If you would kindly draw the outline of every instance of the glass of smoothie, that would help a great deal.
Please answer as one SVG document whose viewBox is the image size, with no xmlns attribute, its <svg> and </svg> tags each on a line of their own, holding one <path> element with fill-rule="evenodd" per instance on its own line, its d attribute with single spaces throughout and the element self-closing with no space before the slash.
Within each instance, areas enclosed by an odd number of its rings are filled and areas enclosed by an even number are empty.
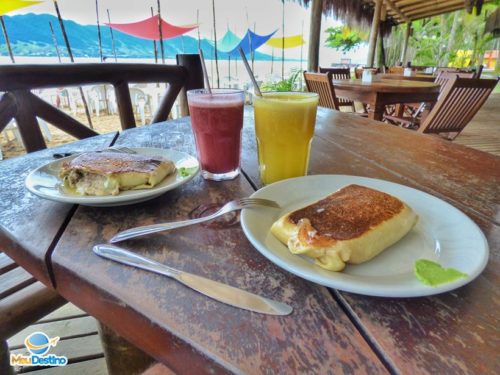
<svg viewBox="0 0 500 375">
<path fill-rule="evenodd" d="M 255 95 L 254 100 L 255 128 L 258 151 L 259 169 L 261 182 L 266 185 L 281 180 L 293 177 L 303 176 L 307 174 L 310 149 L 315 126 L 318 98 L 317 93 L 299 92 L 269 92 L 260 97 Z"/>
<path fill-rule="evenodd" d="M 243 122 L 244 92 L 240 90 L 226 89 L 213 89 L 211 94 L 205 89 L 187 91 L 188 102 L 197 151 L 201 166 L 201 173 L 204 178 L 218 181 L 236 178 L 240 171 L 241 137 Z"/>
</svg>

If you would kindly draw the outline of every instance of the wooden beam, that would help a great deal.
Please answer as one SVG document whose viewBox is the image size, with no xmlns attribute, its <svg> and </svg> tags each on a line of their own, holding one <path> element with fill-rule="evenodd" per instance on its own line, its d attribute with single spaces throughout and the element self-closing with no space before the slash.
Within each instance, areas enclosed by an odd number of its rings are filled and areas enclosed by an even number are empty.
<svg viewBox="0 0 500 375">
<path fill-rule="evenodd" d="M 407 14 L 407 13 L 418 9 L 432 7 L 443 7 L 449 5 L 463 4 L 465 3 L 461 0 L 445 0 L 437 2 L 431 4 L 427 2 L 422 2 L 408 5 L 404 7 L 400 7 L 400 9 L 403 13 Z"/>
<path fill-rule="evenodd" d="M 463 4 L 459 5 L 458 5 L 454 8 L 438 11 L 435 10 L 421 13 L 412 15 L 410 17 L 412 21 L 424 18 L 427 18 L 447 13 L 451 13 L 451 12 L 463 9 Z"/>
<path fill-rule="evenodd" d="M 32 106 L 31 97 L 30 98 L 31 93 L 28 91 L 19 90 L 11 92 L 15 97 L 18 108 L 22 108 L 22 110 L 16 113 L 15 117 L 22 140 L 26 150 L 28 153 L 47 148 Z"/>
<path fill-rule="evenodd" d="M 463 9 L 463 2 L 459 0 L 454 0 L 450 3 L 442 4 L 438 5 L 434 4 L 406 11 L 405 12 L 406 15 L 411 18 L 413 14 L 418 14 L 420 13 L 433 11 L 434 12 L 445 12 L 448 10 L 446 9 L 454 8 L 460 5 Z"/>
<path fill-rule="evenodd" d="M 11 93 L 7 93 L 0 96 L 0 132 L 2 132 L 12 119 L 17 113 L 18 108 L 14 97 Z"/>
<path fill-rule="evenodd" d="M 403 14 L 394 2 L 390 0 L 384 0 L 385 3 L 389 9 L 390 9 L 397 15 L 406 22 L 410 22 L 410 19 L 404 14 Z"/>
<path fill-rule="evenodd" d="M 312 0 L 311 15 L 310 29 L 310 33 L 308 51 L 308 71 L 313 72 L 317 72 L 319 65 L 319 53 L 320 39 L 321 25 L 323 4 L 323 0 Z"/>
<path fill-rule="evenodd" d="M 383 0 L 376 0 L 373 18 L 372 22 L 370 35 L 369 42 L 369 48 L 367 60 L 367 67 L 373 67 L 374 62 L 376 45 L 378 33 Z"/>
<path fill-rule="evenodd" d="M 122 130 L 133 128 L 136 126 L 134 114 L 128 83 L 124 81 L 117 83 L 113 84 L 115 90 L 115 94 L 121 123 Z"/>
<path fill-rule="evenodd" d="M 37 117 L 41 118 L 64 132 L 73 136 L 78 139 L 82 139 L 98 135 L 98 133 L 84 125 L 70 116 L 51 105 L 33 94 L 30 91 L 28 95 L 34 112 Z"/>
</svg>

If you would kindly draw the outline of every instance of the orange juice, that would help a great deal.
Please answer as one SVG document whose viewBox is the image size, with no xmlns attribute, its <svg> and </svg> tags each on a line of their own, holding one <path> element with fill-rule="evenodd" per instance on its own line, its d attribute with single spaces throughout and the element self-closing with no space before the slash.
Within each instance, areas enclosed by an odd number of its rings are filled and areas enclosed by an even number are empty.
<svg viewBox="0 0 500 375">
<path fill-rule="evenodd" d="M 258 153 L 260 177 L 263 184 L 269 184 L 282 179 L 307 175 L 311 142 L 314 131 L 318 99 L 318 95 L 314 93 L 296 92 L 271 92 L 273 93 L 263 93 L 264 97 L 254 97 L 255 124 Z"/>
</svg>

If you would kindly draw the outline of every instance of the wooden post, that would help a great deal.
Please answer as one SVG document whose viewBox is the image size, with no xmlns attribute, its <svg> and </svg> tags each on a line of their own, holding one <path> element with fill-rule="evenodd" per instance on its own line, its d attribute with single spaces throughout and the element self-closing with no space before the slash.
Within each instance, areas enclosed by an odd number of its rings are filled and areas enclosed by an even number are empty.
<svg viewBox="0 0 500 375">
<path fill-rule="evenodd" d="M 383 69 L 380 71 L 384 72 L 385 62 L 385 54 L 383 37 L 380 30 L 379 29 L 379 34 L 377 40 L 377 45 L 376 52 L 377 60 L 376 58 L 377 63 L 377 67 Z"/>
<path fill-rule="evenodd" d="M 131 344 L 112 330 L 103 324 L 99 322 L 98 327 L 99 332 L 103 349 L 105 355 L 107 368 L 110 375 L 127 374 L 140 374 L 154 363 L 154 359 L 142 351 Z"/>
<path fill-rule="evenodd" d="M 155 40 L 153 40 L 154 53 L 155 61 L 156 65 L 158 62 L 158 55 L 157 44 Z M 151 16 L 154 16 L 154 11 L 152 6 L 151 9 Z"/>
<path fill-rule="evenodd" d="M 406 27 L 406 32 L 403 47 L 400 60 L 402 65 L 404 66 L 406 63 L 406 58 L 407 50 L 409 42 L 409 38 L 411 34 L 411 22 L 407 22 Z"/>
<path fill-rule="evenodd" d="M 0 373 L 7 375 L 13 375 L 15 374 L 14 369 L 14 367 L 10 366 L 10 354 L 7 342 L 3 337 L 1 340 L 0 338 Z"/>
<path fill-rule="evenodd" d="M 159 40 L 162 60 L 162 64 L 165 64 L 164 45 L 163 42 L 162 25 L 162 22 L 160 4 L 160 0 L 157 0 L 158 12 L 158 20 L 159 36 Z"/>
<path fill-rule="evenodd" d="M 252 71 L 256 71 L 254 70 L 255 52 L 253 46 L 252 37 L 251 39 L 251 34 L 249 34 L 249 39 L 251 58 L 251 63 Z M 254 24 L 253 33 L 256 34 L 256 22 L 254 22 Z"/>
<path fill-rule="evenodd" d="M 197 30 L 198 46 L 198 50 L 202 49 L 201 48 L 201 41 L 200 34 L 199 23 L 200 25 L 199 20 L 199 9 L 197 9 Z"/>
<path fill-rule="evenodd" d="M 272 48 L 271 63 L 271 75 L 273 74 L 274 66 L 274 47 Z"/>
<path fill-rule="evenodd" d="M 218 63 L 217 39 L 216 28 L 216 19 L 215 4 L 215 0 L 212 0 L 213 21 L 214 41 L 215 62 L 216 77 L 217 87 L 218 89 L 220 86 L 220 81 Z"/>
<path fill-rule="evenodd" d="M 310 27 L 310 32 L 308 52 L 308 71 L 313 72 L 318 71 L 319 63 L 319 51 L 320 39 L 321 25 L 323 4 L 323 0 L 312 0 L 311 18 Z"/>
<path fill-rule="evenodd" d="M 3 16 L 0 16 L 0 21 L 3 32 L 6 42 L 7 47 L 12 63 L 15 63 L 15 61 L 12 49 L 11 48 L 10 42 L 7 31 L 4 21 Z"/>
<path fill-rule="evenodd" d="M 370 35 L 369 42 L 369 48 L 367 62 L 367 67 L 373 67 L 374 63 L 376 45 L 379 28 L 379 25 L 382 7 L 383 0 L 376 0 L 375 8 L 372 22 Z"/>
<path fill-rule="evenodd" d="M 99 13 L 98 0 L 96 0 L 95 4 L 96 6 L 96 19 L 97 23 L 98 39 L 99 51 L 100 57 L 100 61 L 103 62 L 104 61 L 103 56 L 102 45 L 102 41 L 101 30 L 100 26 Z"/>
<path fill-rule="evenodd" d="M 385 73 L 385 54 L 383 37 L 382 33 L 382 29 L 379 24 L 378 33 L 377 43 L 376 50 L 376 56 L 377 68 L 381 68 L 381 72 Z M 380 21 L 383 22 L 386 20 L 387 10 L 385 6 L 383 4 L 381 12 Z"/>
<path fill-rule="evenodd" d="M 53 41 L 56 51 L 58 58 L 59 63 L 62 63 L 61 57 L 58 45 L 56 36 L 54 31 L 53 26 L 51 21 L 49 21 L 49 24 Z"/>
<path fill-rule="evenodd" d="M 187 80 L 185 83 L 178 96 L 180 109 L 180 113 L 181 117 L 189 115 L 189 111 L 186 92 L 193 89 L 200 89 L 204 87 L 204 80 L 200 56 L 199 54 L 179 54 L 176 56 L 177 64 L 185 67 L 189 73 Z"/>
<path fill-rule="evenodd" d="M 60 26 L 69 56 L 72 63 L 74 63 L 74 59 L 64 25 L 58 5 L 57 0 L 53 0 L 56 12 L 59 22 Z M 93 126 L 88 106 L 82 87 L 80 85 L 79 89 L 88 122 L 91 129 L 94 129 Z"/>
<path fill-rule="evenodd" d="M 284 0 L 282 0 L 282 70 L 281 74 L 282 76 L 282 80 L 284 80 L 284 70 L 285 50 L 285 4 Z"/>
<path fill-rule="evenodd" d="M 114 37 L 113 30 L 110 26 L 109 28 L 111 37 L 112 44 L 112 48 L 114 56 L 115 62 L 117 62 L 117 56 L 116 52 L 115 43 Z M 107 9 L 108 23 L 109 24 L 111 24 L 110 14 L 109 9 Z"/>
</svg>

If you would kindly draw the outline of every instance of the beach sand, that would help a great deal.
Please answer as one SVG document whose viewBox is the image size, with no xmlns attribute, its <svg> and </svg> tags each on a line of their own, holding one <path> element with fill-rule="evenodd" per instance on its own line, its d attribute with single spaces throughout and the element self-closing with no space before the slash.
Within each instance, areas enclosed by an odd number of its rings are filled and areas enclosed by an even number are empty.
<svg viewBox="0 0 500 375">
<path fill-rule="evenodd" d="M 0 145 L 4 160 L 20 155 L 24 155 L 26 152 L 20 139 L 14 139 L 14 133 L 10 130 L 0 132 Z M 98 117 L 94 115 L 91 117 L 95 132 L 102 134 L 121 130 L 120 120 L 118 115 L 106 115 L 102 114 Z M 49 124 L 48 125 L 49 130 L 53 140 L 45 140 L 49 148 L 74 141 L 77 139 Z M 87 125 L 88 123 L 84 114 L 78 114 L 74 117 L 83 124 Z M 140 125 L 140 119 L 136 117 L 136 122 Z M 149 120 L 147 116 L 146 120 L 147 124 Z"/>
</svg>

